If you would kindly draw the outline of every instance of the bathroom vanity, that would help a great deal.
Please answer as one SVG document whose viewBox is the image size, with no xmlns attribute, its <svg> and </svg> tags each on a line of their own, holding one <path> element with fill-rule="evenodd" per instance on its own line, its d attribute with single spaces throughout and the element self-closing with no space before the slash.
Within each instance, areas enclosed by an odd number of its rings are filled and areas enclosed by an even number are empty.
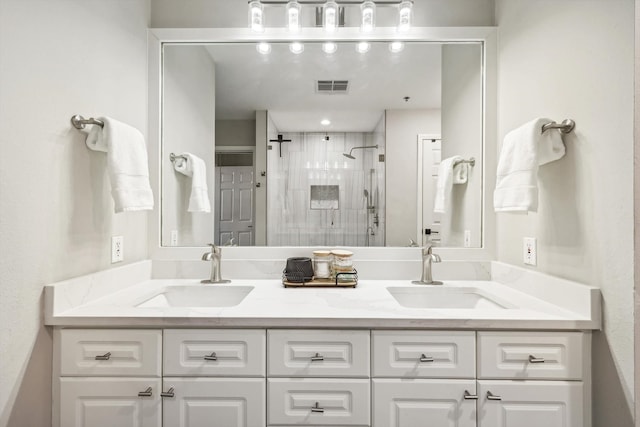
<svg viewBox="0 0 640 427">
<path fill-rule="evenodd" d="M 429 426 L 591 426 L 591 330 L 600 328 L 599 290 L 552 277 L 491 263 L 492 280 L 451 280 L 439 287 L 418 286 L 404 280 L 361 280 L 356 289 L 285 289 L 278 280 L 235 280 L 229 285 L 201 285 L 194 279 L 152 279 L 150 261 L 47 286 L 46 291 L 46 323 L 54 326 L 54 426 L 293 426 L 416 426 L 428 420 Z"/>
</svg>

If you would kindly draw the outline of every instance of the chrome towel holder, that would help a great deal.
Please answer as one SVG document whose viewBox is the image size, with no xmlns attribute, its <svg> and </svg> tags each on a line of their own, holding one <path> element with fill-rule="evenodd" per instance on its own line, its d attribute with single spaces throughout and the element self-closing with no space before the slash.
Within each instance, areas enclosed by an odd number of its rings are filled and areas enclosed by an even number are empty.
<svg viewBox="0 0 640 427">
<path fill-rule="evenodd" d="M 459 164 L 468 164 L 472 167 L 474 167 L 476 161 L 474 157 L 471 157 L 471 158 L 467 160 L 465 159 L 456 161 L 453 166 L 457 166 Z"/>
<path fill-rule="evenodd" d="M 550 129 L 559 129 L 563 133 L 567 134 L 573 131 L 576 125 L 574 120 L 570 119 L 566 119 L 559 124 L 553 121 L 542 126 L 542 133 Z"/>
<path fill-rule="evenodd" d="M 71 124 L 77 129 L 81 130 L 85 128 L 87 124 L 92 125 L 97 125 L 103 128 L 105 123 L 92 117 L 87 119 L 80 115 L 75 115 L 71 117 Z"/>
<path fill-rule="evenodd" d="M 174 163 L 178 160 L 185 161 L 185 162 L 187 161 L 187 157 L 183 155 L 177 155 L 173 153 L 170 153 L 169 156 L 170 161 L 173 163 Z"/>
</svg>

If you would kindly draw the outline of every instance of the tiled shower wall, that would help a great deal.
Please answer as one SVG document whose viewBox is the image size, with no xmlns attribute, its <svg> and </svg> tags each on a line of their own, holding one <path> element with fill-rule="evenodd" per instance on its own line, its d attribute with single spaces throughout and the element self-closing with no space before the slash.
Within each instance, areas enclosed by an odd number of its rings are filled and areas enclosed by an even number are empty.
<svg viewBox="0 0 640 427">
<path fill-rule="evenodd" d="M 282 143 L 282 157 L 280 157 L 278 143 L 271 142 L 272 148 L 267 151 L 267 199 L 267 245 L 272 246 L 366 246 L 368 241 L 369 246 L 384 246 L 385 239 L 384 224 L 385 203 L 384 184 L 385 163 L 379 159 L 379 155 L 384 154 L 384 133 L 379 127 L 372 133 L 284 133 L 283 137 L 292 141 Z M 339 185 L 339 209 L 311 209 L 310 190 L 311 185 Z M 379 149 L 354 149 L 355 160 L 344 157 L 342 153 L 349 153 L 352 147 L 377 145 Z M 369 192 L 372 208 L 367 210 L 367 200 L 364 194 L 365 189 Z M 277 137 L 270 130 L 269 139 Z M 377 215 L 378 225 L 373 224 Z"/>
</svg>

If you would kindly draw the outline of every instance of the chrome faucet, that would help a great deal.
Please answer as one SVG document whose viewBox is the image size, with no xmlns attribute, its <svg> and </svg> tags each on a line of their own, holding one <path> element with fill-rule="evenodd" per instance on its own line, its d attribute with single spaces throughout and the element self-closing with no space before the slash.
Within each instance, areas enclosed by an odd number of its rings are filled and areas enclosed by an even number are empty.
<svg viewBox="0 0 640 427">
<path fill-rule="evenodd" d="M 201 283 L 229 283 L 231 280 L 225 280 L 221 278 L 221 248 L 213 244 L 209 244 L 211 247 L 211 251 L 203 254 L 201 259 L 204 261 L 211 261 L 211 272 L 210 279 L 206 280 L 202 280 Z"/>
<path fill-rule="evenodd" d="M 438 263 L 442 261 L 439 255 L 432 252 L 432 246 L 433 245 L 429 244 L 421 249 L 422 251 L 422 275 L 420 281 L 414 281 L 411 283 L 417 284 L 442 285 L 442 282 L 438 281 L 434 281 L 432 275 L 432 263 Z"/>
</svg>

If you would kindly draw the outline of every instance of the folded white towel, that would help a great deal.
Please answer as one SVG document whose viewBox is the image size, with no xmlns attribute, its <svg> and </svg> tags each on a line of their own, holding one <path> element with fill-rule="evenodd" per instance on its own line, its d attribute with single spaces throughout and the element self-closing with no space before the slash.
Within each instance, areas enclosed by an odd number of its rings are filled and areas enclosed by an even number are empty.
<svg viewBox="0 0 640 427">
<path fill-rule="evenodd" d="M 468 179 L 469 168 L 469 164 L 462 161 L 458 161 L 456 165 L 454 162 L 453 171 L 453 184 L 463 184 L 467 183 Z"/>
<path fill-rule="evenodd" d="M 505 136 L 500 155 L 497 171 L 497 182 L 494 194 L 494 208 L 496 212 L 536 212 L 538 205 L 537 175 L 539 166 L 562 158 L 566 152 L 559 130 L 552 129 L 542 133 L 542 126 L 552 121 L 545 118 L 537 118 L 510 132 Z"/>
<path fill-rule="evenodd" d="M 206 163 L 200 158 L 190 153 L 185 152 L 180 155 L 185 157 L 187 161 L 181 161 L 177 160 L 174 164 L 175 170 L 187 176 L 192 177 L 191 193 L 189 201 L 188 212 L 200 212 L 207 213 L 211 212 L 211 208 L 208 193 L 206 170 Z"/>
<path fill-rule="evenodd" d="M 131 126 L 108 117 L 99 117 L 99 120 L 103 121 L 104 127 L 93 125 L 85 144 L 93 150 L 107 152 L 107 164 L 116 213 L 129 211 L 152 210 L 154 205 L 154 200 L 149 181 L 148 160 L 144 137 L 139 130 Z"/>
<path fill-rule="evenodd" d="M 436 191 L 434 203 L 434 213 L 445 213 L 447 210 L 451 197 L 450 198 L 453 182 L 453 171 L 455 162 L 463 159 L 459 156 L 454 156 L 442 160 L 439 166 L 438 173 L 438 177 L 436 187 Z"/>
</svg>

